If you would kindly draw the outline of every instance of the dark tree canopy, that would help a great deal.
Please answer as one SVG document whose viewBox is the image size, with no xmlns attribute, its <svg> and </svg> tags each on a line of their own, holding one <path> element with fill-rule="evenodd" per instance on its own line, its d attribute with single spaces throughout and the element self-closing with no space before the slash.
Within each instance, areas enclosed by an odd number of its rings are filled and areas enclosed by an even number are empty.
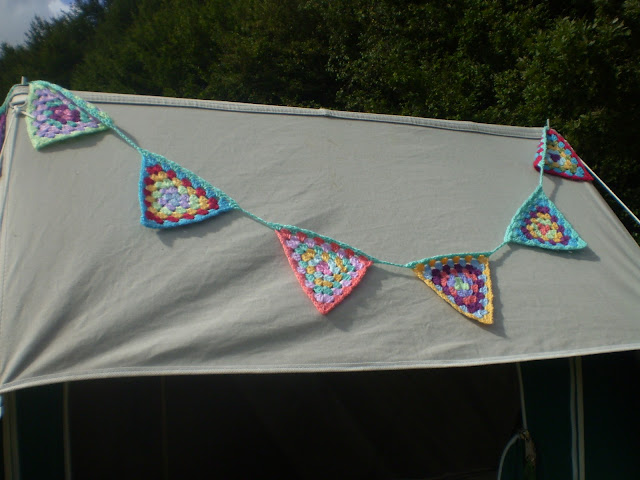
<svg viewBox="0 0 640 480">
<path fill-rule="evenodd" d="M 602 0 L 555 2 L 500 0 L 453 0 L 449 2 L 382 0 L 77 0 L 72 12 L 54 20 L 34 19 L 24 46 L 0 46 L 0 87 L 6 91 L 23 76 L 51 81 L 72 89 L 172 96 L 315 107 L 521 125 L 543 125 L 547 119 L 636 213 L 640 211 L 639 167 L 640 136 L 636 134 L 640 119 L 640 0 Z M 616 211 L 638 240 L 640 229 L 627 215 Z"/>
</svg>

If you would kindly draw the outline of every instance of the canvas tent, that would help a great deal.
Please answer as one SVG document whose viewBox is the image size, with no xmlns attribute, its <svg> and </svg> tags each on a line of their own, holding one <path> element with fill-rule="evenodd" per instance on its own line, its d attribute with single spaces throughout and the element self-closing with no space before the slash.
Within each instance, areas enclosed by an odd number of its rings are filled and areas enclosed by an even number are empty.
<svg viewBox="0 0 640 480">
<path fill-rule="evenodd" d="M 514 215 L 537 187 L 540 176 L 532 167 L 543 129 L 294 108 L 87 92 L 76 94 L 108 114 L 118 128 L 59 142 L 35 151 L 28 135 L 27 86 L 15 88 L 7 102 L 1 179 L 0 391 L 5 395 L 5 467 L 8 477 L 35 478 L 44 451 L 60 473 L 80 478 L 141 478 L 154 467 L 148 478 L 180 478 L 192 468 L 221 468 L 220 478 L 494 478 L 503 447 L 521 425 L 517 362 L 521 363 L 529 415 L 538 419 L 539 478 L 562 478 L 610 468 L 586 429 L 590 419 L 630 412 L 614 435 L 621 442 L 618 479 L 638 472 L 623 453 L 638 446 L 637 439 L 625 440 L 626 427 L 640 423 L 634 410 L 640 341 L 640 250 L 591 183 L 544 175 L 542 189 L 589 247 L 573 251 L 557 251 L 509 243 L 490 255 L 494 323 L 488 326 L 462 315 L 409 269 L 395 265 L 438 256 L 491 251 L 502 243 Z M 241 207 L 190 225 L 153 229 L 141 226 L 141 154 L 132 145 L 166 157 L 223 192 Z M 376 259 L 343 302 L 322 316 L 304 291 L 273 225 L 297 227 Z M 596 416 L 587 410 L 585 388 L 597 397 L 603 385 L 610 394 Z M 128 458 L 115 446 L 144 436 L 144 452 Z M 325 425 L 306 425 L 312 416 Z M 82 473 L 92 465 L 103 473 Z M 129 469 L 104 473 L 119 464 Z M 592 386 L 580 382 L 592 374 Z M 224 463 L 240 450 L 241 458 Z"/>
</svg>

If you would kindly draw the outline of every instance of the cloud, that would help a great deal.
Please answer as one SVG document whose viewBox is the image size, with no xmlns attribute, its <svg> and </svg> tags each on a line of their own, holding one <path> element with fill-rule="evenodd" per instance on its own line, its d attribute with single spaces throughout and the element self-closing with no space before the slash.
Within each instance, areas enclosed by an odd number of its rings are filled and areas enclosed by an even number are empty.
<svg viewBox="0 0 640 480">
<path fill-rule="evenodd" d="M 70 11 L 70 5 L 66 3 L 61 0 L 50 0 L 47 5 L 51 16 L 56 17 L 63 13 Z"/>
<path fill-rule="evenodd" d="M 53 18 L 69 10 L 72 0 L 0 0 L 0 43 L 5 42 L 15 45 L 22 43 L 26 40 L 25 35 L 34 17 L 37 15 L 45 19 Z"/>
</svg>

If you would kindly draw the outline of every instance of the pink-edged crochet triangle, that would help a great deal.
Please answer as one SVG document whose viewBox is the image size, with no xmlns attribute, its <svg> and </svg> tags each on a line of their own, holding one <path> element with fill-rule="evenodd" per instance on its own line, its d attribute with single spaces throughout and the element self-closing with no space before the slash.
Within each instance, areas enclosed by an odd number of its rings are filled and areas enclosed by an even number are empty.
<svg viewBox="0 0 640 480">
<path fill-rule="evenodd" d="M 329 239 L 318 236 L 313 237 L 295 229 L 282 229 L 275 231 L 291 266 L 302 288 L 320 313 L 326 314 L 343 301 L 362 280 L 368 268 L 372 265 L 372 261 L 345 248 Z"/>
<path fill-rule="evenodd" d="M 548 129 L 545 136 L 541 141 L 534 162 L 534 168 L 539 171 L 542 160 L 542 155 L 544 151 L 543 144 L 546 140 L 546 153 L 544 161 L 544 172 L 573 180 L 584 181 L 593 181 L 593 177 L 589 172 L 587 168 L 568 142 L 558 132 L 553 129 Z"/>
</svg>

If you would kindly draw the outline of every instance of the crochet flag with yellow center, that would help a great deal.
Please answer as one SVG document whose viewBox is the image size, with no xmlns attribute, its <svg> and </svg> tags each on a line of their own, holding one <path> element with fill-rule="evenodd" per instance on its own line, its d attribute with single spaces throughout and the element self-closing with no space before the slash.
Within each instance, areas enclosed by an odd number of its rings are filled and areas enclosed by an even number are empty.
<svg viewBox="0 0 640 480">
<path fill-rule="evenodd" d="M 542 186 L 538 186 L 534 192 L 519 209 L 507 229 L 504 241 L 535 247 L 557 250 L 575 250 L 585 248 L 587 244 L 565 218 L 553 202 L 544 193 Z"/>
</svg>

